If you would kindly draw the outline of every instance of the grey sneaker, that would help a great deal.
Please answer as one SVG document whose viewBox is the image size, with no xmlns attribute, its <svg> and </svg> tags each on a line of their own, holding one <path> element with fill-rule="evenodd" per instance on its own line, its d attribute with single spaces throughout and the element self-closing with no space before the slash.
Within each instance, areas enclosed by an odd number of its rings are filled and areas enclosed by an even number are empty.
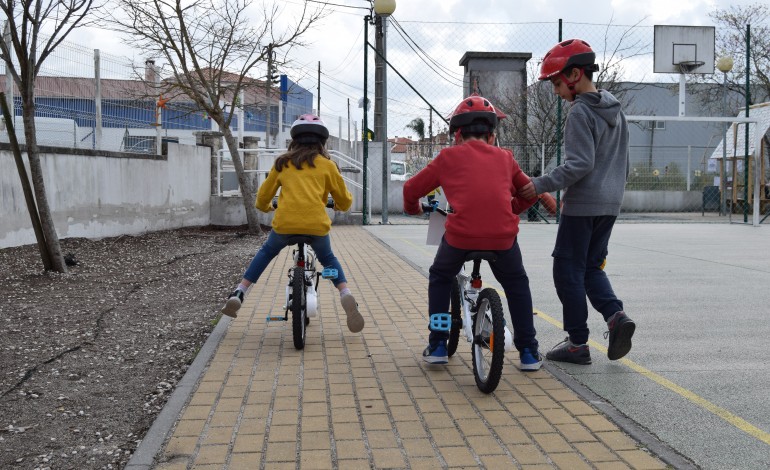
<svg viewBox="0 0 770 470">
<path fill-rule="evenodd" d="M 546 358 L 552 361 L 574 363 L 574 364 L 587 365 L 592 363 L 588 344 L 578 345 L 573 344 L 567 336 L 564 341 L 556 345 L 546 354 Z"/>
<path fill-rule="evenodd" d="M 608 327 L 608 331 L 603 334 L 605 338 L 609 337 L 608 350 L 608 358 L 611 360 L 617 360 L 625 356 L 630 350 L 632 346 L 631 339 L 635 331 L 635 324 L 622 310 L 612 315 L 607 323 Z"/>
<path fill-rule="evenodd" d="M 364 319 L 358 309 L 358 305 L 353 296 L 354 295 L 349 294 L 341 296 L 341 304 L 347 315 L 347 325 L 350 331 L 354 333 L 360 332 L 364 327 Z"/>
<path fill-rule="evenodd" d="M 244 293 L 240 290 L 236 290 L 230 294 L 225 305 L 221 310 L 221 314 L 226 315 L 233 318 L 237 318 L 237 313 L 241 306 L 244 298 Z"/>
</svg>

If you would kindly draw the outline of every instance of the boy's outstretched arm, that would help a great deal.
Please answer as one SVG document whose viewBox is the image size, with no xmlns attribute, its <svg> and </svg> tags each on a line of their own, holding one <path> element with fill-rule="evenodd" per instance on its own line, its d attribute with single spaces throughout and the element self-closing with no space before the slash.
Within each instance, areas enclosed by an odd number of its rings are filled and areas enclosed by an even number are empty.
<svg viewBox="0 0 770 470">
<path fill-rule="evenodd" d="M 432 190 L 440 185 L 438 178 L 438 172 L 437 157 L 429 165 L 405 182 L 403 189 L 403 206 L 404 212 L 410 215 L 416 215 L 422 213 L 422 209 L 419 200 L 426 195 Z"/>
</svg>

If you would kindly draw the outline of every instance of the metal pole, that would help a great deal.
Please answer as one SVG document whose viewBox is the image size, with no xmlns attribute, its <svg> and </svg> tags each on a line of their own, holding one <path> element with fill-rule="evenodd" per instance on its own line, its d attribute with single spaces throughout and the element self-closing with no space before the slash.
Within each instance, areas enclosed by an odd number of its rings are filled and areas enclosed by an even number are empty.
<svg viewBox="0 0 770 470">
<path fill-rule="evenodd" d="M 368 26 L 371 20 L 371 16 L 367 15 L 364 19 L 365 23 L 364 28 L 364 36 L 365 40 L 364 47 L 364 72 L 363 105 L 363 113 L 362 132 L 361 132 L 363 148 L 362 164 L 363 166 L 363 208 L 362 221 L 363 225 L 369 225 L 368 197 L 367 193 L 368 187 L 368 121 L 367 117 L 368 111 L 368 51 L 369 47 L 368 36 Z"/>
<path fill-rule="evenodd" d="M 382 223 L 384 225 L 388 223 L 388 184 L 390 176 L 390 167 L 388 147 L 387 128 L 387 27 L 387 17 L 382 17 L 382 48 L 381 53 L 383 62 L 382 71 L 382 88 L 381 92 L 382 112 L 382 120 L 381 125 L 382 133 L 381 137 L 382 143 Z"/>
<path fill-rule="evenodd" d="M 102 149 L 102 136 L 103 132 L 102 121 L 102 92 L 100 76 L 100 53 L 99 49 L 94 49 L 94 66 L 95 88 L 95 95 L 94 99 L 95 105 L 95 128 L 94 130 L 95 136 L 94 149 Z"/>
<path fill-rule="evenodd" d="M 162 109 L 159 105 L 156 109 L 157 109 L 156 136 L 156 154 L 161 156 L 162 152 Z M 155 66 L 154 61 L 151 65 L 153 72 L 154 85 L 156 90 L 160 90 L 160 66 Z"/>
<path fill-rule="evenodd" d="M 267 77 L 265 83 L 266 110 L 265 121 L 265 148 L 267 149 L 271 148 L 270 136 L 271 118 L 270 87 L 271 89 L 271 78 L 273 71 L 273 60 L 272 43 L 267 46 Z"/>
<path fill-rule="evenodd" d="M 744 169 L 744 223 L 748 222 L 748 186 L 749 180 L 748 175 L 750 166 L 749 153 L 749 124 L 747 123 L 745 127 L 745 146 Z M 750 25 L 748 23 L 746 33 L 746 86 L 745 117 L 749 118 L 749 109 L 751 100 L 750 89 L 751 62 L 750 51 Z M 754 203 L 759 205 L 759 201 L 755 200 Z M 760 152 L 759 147 L 754 152 Z M 754 172 L 761 170 L 757 167 Z M 758 129 L 757 124 L 754 128 Z"/>
<path fill-rule="evenodd" d="M 726 158 L 727 154 L 726 149 L 726 144 L 727 128 L 730 124 L 725 124 L 723 128 L 722 157 L 720 165 L 720 216 L 725 214 L 726 208 L 726 190 L 727 186 L 726 163 Z M 723 97 L 722 110 L 723 116 L 727 117 L 727 72 L 723 72 Z"/>
<path fill-rule="evenodd" d="M 691 185 L 691 168 L 692 150 L 692 146 L 688 144 L 687 172 L 686 185 L 687 191 L 690 191 Z"/>
</svg>

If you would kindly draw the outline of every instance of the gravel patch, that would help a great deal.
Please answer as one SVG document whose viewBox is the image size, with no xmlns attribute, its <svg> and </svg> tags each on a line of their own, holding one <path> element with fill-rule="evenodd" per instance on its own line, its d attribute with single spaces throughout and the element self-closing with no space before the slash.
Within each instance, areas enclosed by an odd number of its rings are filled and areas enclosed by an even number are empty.
<svg viewBox="0 0 770 470">
<path fill-rule="evenodd" d="M 62 250 L 74 264 L 68 274 L 44 273 L 36 244 L 0 250 L 0 460 L 1 469 L 122 469 L 216 324 L 223 301 L 239 280 L 246 265 L 264 240 L 264 235 L 247 235 L 245 227 L 228 228 L 199 227 L 96 240 L 75 238 L 61 240 Z"/>
</svg>

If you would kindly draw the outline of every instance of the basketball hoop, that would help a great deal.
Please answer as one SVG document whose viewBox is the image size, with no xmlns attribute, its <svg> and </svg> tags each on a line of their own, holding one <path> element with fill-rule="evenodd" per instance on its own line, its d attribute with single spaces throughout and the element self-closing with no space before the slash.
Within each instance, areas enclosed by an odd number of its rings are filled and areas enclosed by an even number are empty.
<svg viewBox="0 0 770 470">
<path fill-rule="evenodd" d="M 691 72 L 696 69 L 705 64 L 705 62 L 701 61 L 682 61 L 677 64 L 681 74 L 686 74 Z"/>
</svg>

